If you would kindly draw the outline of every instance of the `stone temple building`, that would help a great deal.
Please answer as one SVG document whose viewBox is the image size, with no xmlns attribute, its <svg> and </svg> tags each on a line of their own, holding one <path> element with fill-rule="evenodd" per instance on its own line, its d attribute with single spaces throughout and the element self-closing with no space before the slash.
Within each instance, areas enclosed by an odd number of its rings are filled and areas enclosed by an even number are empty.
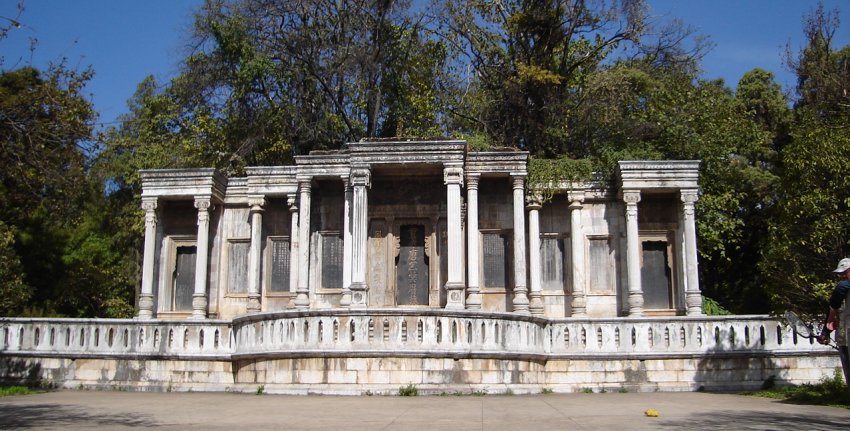
<svg viewBox="0 0 850 431">
<path fill-rule="evenodd" d="M 767 316 L 703 316 L 701 309 L 694 210 L 699 194 L 697 161 L 620 161 L 613 179 L 548 184 L 555 196 L 542 202 L 528 186 L 528 153 L 520 151 L 470 151 L 462 140 L 378 140 L 349 143 L 345 150 L 297 156 L 293 166 L 249 167 L 244 177 L 226 177 L 211 168 L 141 171 L 145 234 L 137 317 L 126 319 L 0 318 L 0 381 L 38 381 L 61 387 L 172 391 L 224 391 L 305 394 L 392 394 L 413 384 L 420 393 L 494 392 L 665 391 L 756 389 L 768 381 L 781 385 L 816 382 L 839 367 L 834 350 L 797 336 L 783 321 Z"/>
<path fill-rule="evenodd" d="M 212 169 L 142 170 L 142 204 L 146 212 L 145 252 L 139 318 L 231 318 L 258 312 L 338 308 L 428 308 L 506 312 L 554 318 L 579 316 L 701 315 L 701 300 L 697 275 L 694 205 L 698 196 L 698 161 L 635 161 L 619 163 L 616 188 L 597 182 L 559 185 L 555 198 L 542 204 L 526 191 L 528 152 L 519 151 L 470 152 L 463 141 L 379 141 L 349 143 L 347 150 L 297 156 L 295 166 L 247 168 L 247 177 L 226 179 Z"/>
</svg>

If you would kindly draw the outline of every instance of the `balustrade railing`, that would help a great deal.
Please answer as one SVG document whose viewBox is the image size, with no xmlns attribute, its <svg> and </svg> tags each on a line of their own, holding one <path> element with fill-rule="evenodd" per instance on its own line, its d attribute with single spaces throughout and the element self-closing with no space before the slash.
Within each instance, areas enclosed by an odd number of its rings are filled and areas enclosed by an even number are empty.
<svg viewBox="0 0 850 431">
<path fill-rule="evenodd" d="M 686 356 L 725 353 L 789 355 L 829 351 L 829 347 L 796 336 L 783 321 L 765 316 L 682 317 L 648 318 L 577 319 L 573 318 L 551 320 L 511 314 L 437 310 L 366 309 L 297 311 L 251 315 L 228 321 L 13 318 L 0 318 L 0 354 L 66 357 L 151 357 L 225 360 L 248 357 L 371 356 L 472 357 L 545 359 L 595 357 L 649 357 Z"/>
</svg>

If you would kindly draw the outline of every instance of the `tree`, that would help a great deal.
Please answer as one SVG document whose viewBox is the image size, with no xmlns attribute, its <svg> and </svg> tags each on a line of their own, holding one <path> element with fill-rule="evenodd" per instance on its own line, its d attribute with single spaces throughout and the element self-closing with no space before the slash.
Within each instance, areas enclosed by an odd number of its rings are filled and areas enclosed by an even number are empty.
<svg viewBox="0 0 850 431">
<path fill-rule="evenodd" d="M 683 27 L 668 27 L 657 37 L 651 37 L 655 26 L 647 20 L 645 2 L 638 0 L 617 3 L 555 0 L 538 2 L 513 0 L 500 2 L 480 1 L 446 1 L 440 11 L 440 26 L 435 30 L 453 47 L 454 69 L 467 81 L 456 83 L 458 99 L 448 111 L 454 118 L 455 127 L 463 131 L 485 133 L 497 145 L 518 147 L 544 157 L 566 156 L 576 158 L 587 157 L 594 144 L 585 140 L 586 125 L 578 114 L 586 103 L 594 103 L 588 91 L 598 73 L 605 73 L 613 58 L 641 57 L 647 65 L 674 65 L 681 68 L 689 67 L 704 45 L 697 43 L 694 51 L 683 50 L 681 42 L 691 34 Z M 462 73 L 465 69 L 474 73 Z"/>
</svg>

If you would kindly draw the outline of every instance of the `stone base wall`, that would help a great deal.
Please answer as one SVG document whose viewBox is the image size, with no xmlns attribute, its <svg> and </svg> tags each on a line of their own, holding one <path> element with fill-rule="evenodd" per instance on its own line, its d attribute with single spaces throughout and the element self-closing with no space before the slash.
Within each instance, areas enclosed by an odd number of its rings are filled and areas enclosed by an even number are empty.
<svg viewBox="0 0 850 431">
<path fill-rule="evenodd" d="M 488 393 L 539 393 L 545 390 L 561 393 L 589 391 L 630 392 L 716 390 L 759 390 L 769 379 L 779 386 L 817 382 L 825 377 L 831 377 L 839 365 L 836 355 L 809 355 L 788 357 L 735 357 L 636 359 L 560 359 L 541 361 L 515 359 L 431 358 L 396 357 L 255 359 L 228 361 L 217 360 L 64 358 L 3 356 L 0 360 L 0 376 L 7 382 L 36 384 L 71 389 L 150 391 L 207 391 L 258 392 L 288 394 L 325 394 L 348 395 L 377 394 L 396 395 L 401 387 L 413 384 L 421 394 Z"/>
</svg>

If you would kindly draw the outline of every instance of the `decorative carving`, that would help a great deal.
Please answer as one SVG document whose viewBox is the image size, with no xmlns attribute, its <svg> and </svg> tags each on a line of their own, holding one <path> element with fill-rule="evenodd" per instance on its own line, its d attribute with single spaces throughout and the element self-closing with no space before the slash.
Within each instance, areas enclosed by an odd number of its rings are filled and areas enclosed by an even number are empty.
<svg viewBox="0 0 850 431">
<path fill-rule="evenodd" d="M 398 234 L 396 234 L 392 236 L 393 241 L 392 245 L 393 247 L 394 257 L 398 257 L 399 256 L 400 248 L 400 238 Z"/>
<path fill-rule="evenodd" d="M 157 198 L 153 197 L 155 198 L 143 198 L 142 201 L 141 208 L 144 209 L 146 213 L 152 212 L 156 210 L 158 206 L 158 202 Z"/>
<path fill-rule="evenodd" d="M 195 197 L 194 204 L 195 208 L 197 208 L 200 212 L 204 212 L 212 210 L 214 208 L 211 202 L 211 198 L 208 196 L 206 197 Z"/>
<path fill-rule="evenodd" d="M 265 202 L 264 196 L 251 196 L 248 200 L 248 204 L 252 212 L 253 211 L 263 211 L 262 207 L 266 205 L 266 200 Z"/>
<path fill-rule="evenodd" d="M 584 201 L 586 197 L 585 191 L 572 190 L 567 193 L 568 199 L 570 203 L 569 208 L 572 209 L 577 209 L 582 208 Z"/>
<path fill-rule="evenodd" d="M 444 184 L 448 185 L 452 184 L 463 185 L 463 167 L 444 167 Z"/>
<path fill-rule="evenodd" d="M 511 174 L 512 184 L 512 188 L 515 190 L 519 189 L 520 190 L 524 190 L 525 177 L 527 177 L 525 175 L 517 174 Z"/>
<path fill-rule="evenodd" d="M 298 209 L 297 205 L 296 204 L 296 200 L 297 198 L 295 194 L 291 194 L 287 196 L 287 204 L 291 213 L 297 213 Z"/>
<path fill-rule="evenodd" d="M 430 258 L 431 254 L 432 235 L 426 235 L 425 238 L 424 248 L 425 256 L 429 258 Z"/>
<path fill-rule="evenodd" d="M 351 168 L 350 179 L 351 186 L 356 187 L 371 187 L 371 173 L 368 167 Z"/>
<path fill-rule="evenodd" d="M 623 191 L 622 196 L 623 194 L 623 201 L 627 204 L 636 204 L 641 201 L 641 196 L 640 191 Z"/>
<path fill-rule="evenodd" d="M 478 188 L 479 183 L 480 179 L 480 174 L 467 174 L 466 177 L 466 184 L 467 190 L 477 190 Z"/>
</svg>

